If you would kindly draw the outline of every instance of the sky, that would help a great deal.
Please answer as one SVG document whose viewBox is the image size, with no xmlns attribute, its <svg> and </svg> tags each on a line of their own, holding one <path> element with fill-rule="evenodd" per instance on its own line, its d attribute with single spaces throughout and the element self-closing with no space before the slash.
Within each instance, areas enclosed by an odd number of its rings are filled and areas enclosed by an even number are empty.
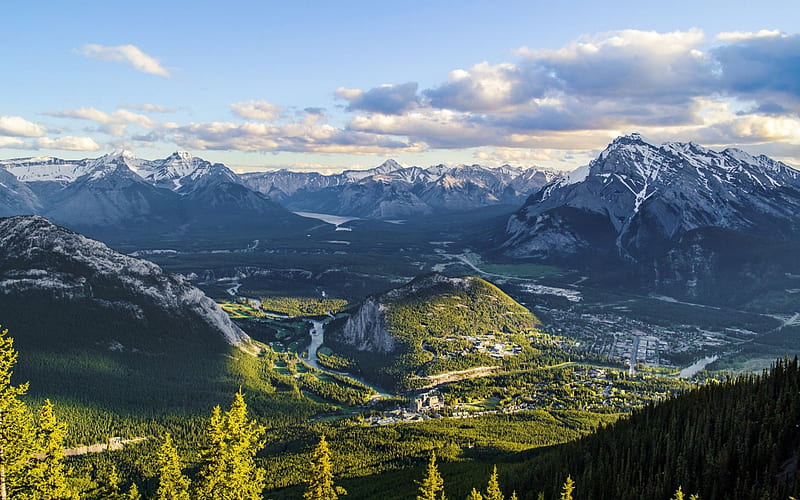
<svg viewBox="0 0 800 500">
<path fill-rule="evenodd" d="M 569 171 L 588 162 L 616 136 L 637 131 L 654 142 L 693 141 L 714 149 L 737 147 L 800 167 L 800 21 L 795 0 L 727 1 L 462 1 L 334 2 L 159 1 L 113 2 L 106 1 L 0 2 L 0 158 L 47 156 L 75 159 L 126 149 L 146 158 L 162 158 L 179 149 L 229 166 L 238 172 L 281 168 L 330 172 L 375 166 L 390 157 L 405 165 L 466 164 L 539 166 Z"/>
</svg>

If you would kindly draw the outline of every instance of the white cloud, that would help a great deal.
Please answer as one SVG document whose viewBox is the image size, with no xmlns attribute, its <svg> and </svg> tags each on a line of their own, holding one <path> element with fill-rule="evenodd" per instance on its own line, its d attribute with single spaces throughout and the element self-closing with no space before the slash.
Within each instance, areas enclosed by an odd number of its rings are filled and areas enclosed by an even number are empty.
<svg viewBox="0 0 800 500">
<path fill-rule="evenodd" d="M 174 113 L 180 110 L 178 108 L 170 108 L 165 106 L 146 103 L 142 104 L 129 104 L 121 106 L 123 108 L 130 108 L 152 113 Z"/>
<path fill-rule="evenodd" d="M 145 115 L 139 113 L 135 113 L 125 109 L 119 109 L 113 112 L 109 113 L 93 108 L 82 107 L 77 109 L 64 111 L 50 112 L 45 113 L 50 116 L 87 120 L 96 122 L 103 125 L 102 131 L 111 135 L 119 137 L 125 134 L 129 125 L 136 125 L 149 130 L 170 124 L 163 124 Z"/>
<path fill-rule="evenodd" d="M 336 96 L 346 100 L 352 100 L 360 98 L 364 93 L 364 91 L 360 89 L 351 89 L 343 87 L 339 87 L 335 92 Z"/>
<path fill-rule="evenodd" d="M 106 46 L 95 44 L 87 44 L 77 51 L 87 57 L 105 61 L 122 62 L 130 65 L 138 71 L 164 77 L 171 77 L 169 71 L 163 67 L 157 59 L 145 53 L 135 45 Z"/>
<path fill-rule="evenodd" d="M 744 32 L 742 31 L 726 32 L 719 33 L 716 38 L 720 41 L 727 42 L 738 42 L 763 38 L 770 38 L 787 37 L 779 30 L 768 30 L 765 29 L 754 32 Z"/>
<path fill-rule="evenodd" d="M 275 105 L 263 100 L 252 100 L 230 104 L 230 107 L 234 114 L 244 118 L 270 121 L 279 118 L 284 109 L 279 106 Z"/>
<path fill-rule="evenodd" d="M 800 119 L 794 116 L 772 116 L 749 115 L 738 117 L 731 122 L 731 131 L 741 138 L 755 139 L 759 141 L 769 142 L 778 141 L 785 141 L 800 145 Z"/>
<path fill-rule="evenodd" d="M 4 116 L 0 115 L 0 136 L 34 137 L 39 137 L 44 135 L 46 130 L 43 126 L 39 125 L 17 116 Z"/>
<path fill-rule="evenodd" d="M 4 137 L 0 136 L 0 148 L 8 148 L 23 149 L 26 144 L 23 140 L 15 137 Z"/>
<path fill-rule="evenodd" d="M 560 157 L 567 153 L 563 151 L 550 149 L 505 148 L 492 148 L 476 151 L 473 155 L 476 159 L 500 163 L 517 164 L 532 164 L 538 162 L 551 161 Z"/>
<path fill-rule="evenodd" d="M 96 151 L 102 148 L 91 138 L 87 137 L 64 136 L 53 139 L 45 137 L 40 138 L 36 140 L 36 146 L 43 149 L 65 150 L 72 151 Z"/>
<path fill-rule="evenodd" d="M 307 114 L 303 120 L 286 123 L 254 122 L 237 123 L 229 122 L 195 123 L 178 127 L 171 131 L 171 139 L 181 147 L 203 150 L 229 150 L 258 152 L 275 151 L 364 154 L 373 154 L 399 151 L 404 152 L 417 152 L 423 150 L 425 145 L 410 142 L 400 138 L 341 129 L 324 122 L 324 116 L 317 114 Z"/>
</svg>

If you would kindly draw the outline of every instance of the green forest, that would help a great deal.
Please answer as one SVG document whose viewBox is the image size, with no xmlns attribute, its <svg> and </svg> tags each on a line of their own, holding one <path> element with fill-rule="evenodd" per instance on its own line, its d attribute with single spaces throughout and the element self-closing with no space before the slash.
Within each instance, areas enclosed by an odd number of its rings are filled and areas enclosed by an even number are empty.
<svg viewBox="0 0 800 500">
<path fill-rule="evenodd" d="M 224 411 L 218 403 L 205 415 L 174 416 L 154 422 L 144 418 L 125 421 L 129 439 L 138 433 L 139 441 L 120 450 L 66 457 L 63 452 L 76 444 L 75 425 L 87 429 L 87 422 L 72 422 L 73 416 L 85 419 L 92 413 L 71 412 L 69 404 L 28 397 L 28 383 L 13 383 L 11 379 L 19 355 L 5 329 L 0 337 L 0 467 L 5 473 L 6 498 L 144 498 L 331 499 L 348 493 L 347 498 L 372 498 L 380 490 L 384 498 L 554 499 L 637 498 L 689 498 L 696 495 L 704 499 L 787 498 L 797 495 L 800 484 L 797 458 L 800 454 L 800 370 L 796 359 L 779 360 L 769 373 L 730 378 L 687 390 L 666 386 L 660 400 L 619 419 L 619 414 L 555 408 L 465 419 L 434 419 L 418 423 L 376 427 L 363 426 L 360 415 L 330 420 L 322 417 L 335 408 L 324 402 L 314 411 L 312 401 L 302 397 L 303 379 L 285 392 L 274 389 L 284 383 L 256 357 L 251 369 L 264 371 L 264 393 L 285 394 L 266 406 L 264 396 L 251 389 L 228 396 Z M 453 386 L 451 394 L 485 396 L 477 380 Z M 542 375 L 522 377 L 504 374 L 507 387 L 540 383 Z M 113 431 L 114 422 L 101 422 L 111 414 L 97 410 L 94 417 Z M 353 390 L 365 389 L 348 380 L 334 381 Z M 308 409 L 280 414 L 290 408 L 294 390 L 294 404 Z"/>
</svg>

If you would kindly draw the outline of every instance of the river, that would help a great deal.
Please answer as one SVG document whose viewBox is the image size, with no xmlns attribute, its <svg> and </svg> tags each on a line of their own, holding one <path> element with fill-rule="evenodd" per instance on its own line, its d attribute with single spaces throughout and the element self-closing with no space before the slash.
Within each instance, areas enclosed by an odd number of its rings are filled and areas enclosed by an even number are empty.
<svg viewBox="0 0 800 500">
<path fill-rule="evenodd" d="M 713 355 L 715 356 L 706 357 L 699 360 L 687 367 L 682 369 L 679 373 L 679 377 L 684 378 L 691 378 L 697 373 L 702 370 L 708 365 L 719 359 L 719 355 Z"/>
<path fill-rule="evenodd" d="M 307 319 L 311 324 L 310 334 L 311 338 L 311 342 L 307 350 L 307 356 L 304 360 L 308 365 L 323 372 L 332 373 L 349 377 L 371 388 L 377 393 L 375 397 L 386 398 L 393 396 L 383 389 L 362 378 L 346 372 L 340 372 L 328 369 L 319 365 L 318 361 L 317 352 L 322 345 L 324 340 L 324 325 L 335 317 L 330 315 L 325 321 Z"/>
<path fill-rule="evenodd" d="M 324 338 L 324 327 L 325 321 L 313 320 L 308 320 L 312 325 L 310 332 L 311 338 L 311 342 L 308 348 L 307 357 L 307 361 L 309 365 L 316 369 L 323 370 L 323 368 L 319 366 L 317 358 L 317 351 L 322 345 Z"/>
</svg>

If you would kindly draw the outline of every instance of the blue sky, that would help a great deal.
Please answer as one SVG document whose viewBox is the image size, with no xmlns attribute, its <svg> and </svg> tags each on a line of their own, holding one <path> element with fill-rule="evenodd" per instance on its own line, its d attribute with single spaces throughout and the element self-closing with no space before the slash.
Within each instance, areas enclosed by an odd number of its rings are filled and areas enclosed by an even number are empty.
<svg viewBox="0 0 800 500">
<path fill-rule="evenodd" d="M 4 2 L 0 7 L 3 28 L 0 32 L 0 158 L 45 155 L 78 159 L 124 148 L 151 159 L 180 149 L 243 170 L 283 167 L 329 171 L 374 166 L 390 156 L 405 164 L 464 163 L 540 165 L 569 170 L 587 161 L 618 134 L 639 131 L 656 141 L 691 140 L 716 148 L 735 146 L 800 165 L 800 23 L 795 1 L 694 1 L 662 2 L 484 2 L 147 2 Z"/>
</svg>

